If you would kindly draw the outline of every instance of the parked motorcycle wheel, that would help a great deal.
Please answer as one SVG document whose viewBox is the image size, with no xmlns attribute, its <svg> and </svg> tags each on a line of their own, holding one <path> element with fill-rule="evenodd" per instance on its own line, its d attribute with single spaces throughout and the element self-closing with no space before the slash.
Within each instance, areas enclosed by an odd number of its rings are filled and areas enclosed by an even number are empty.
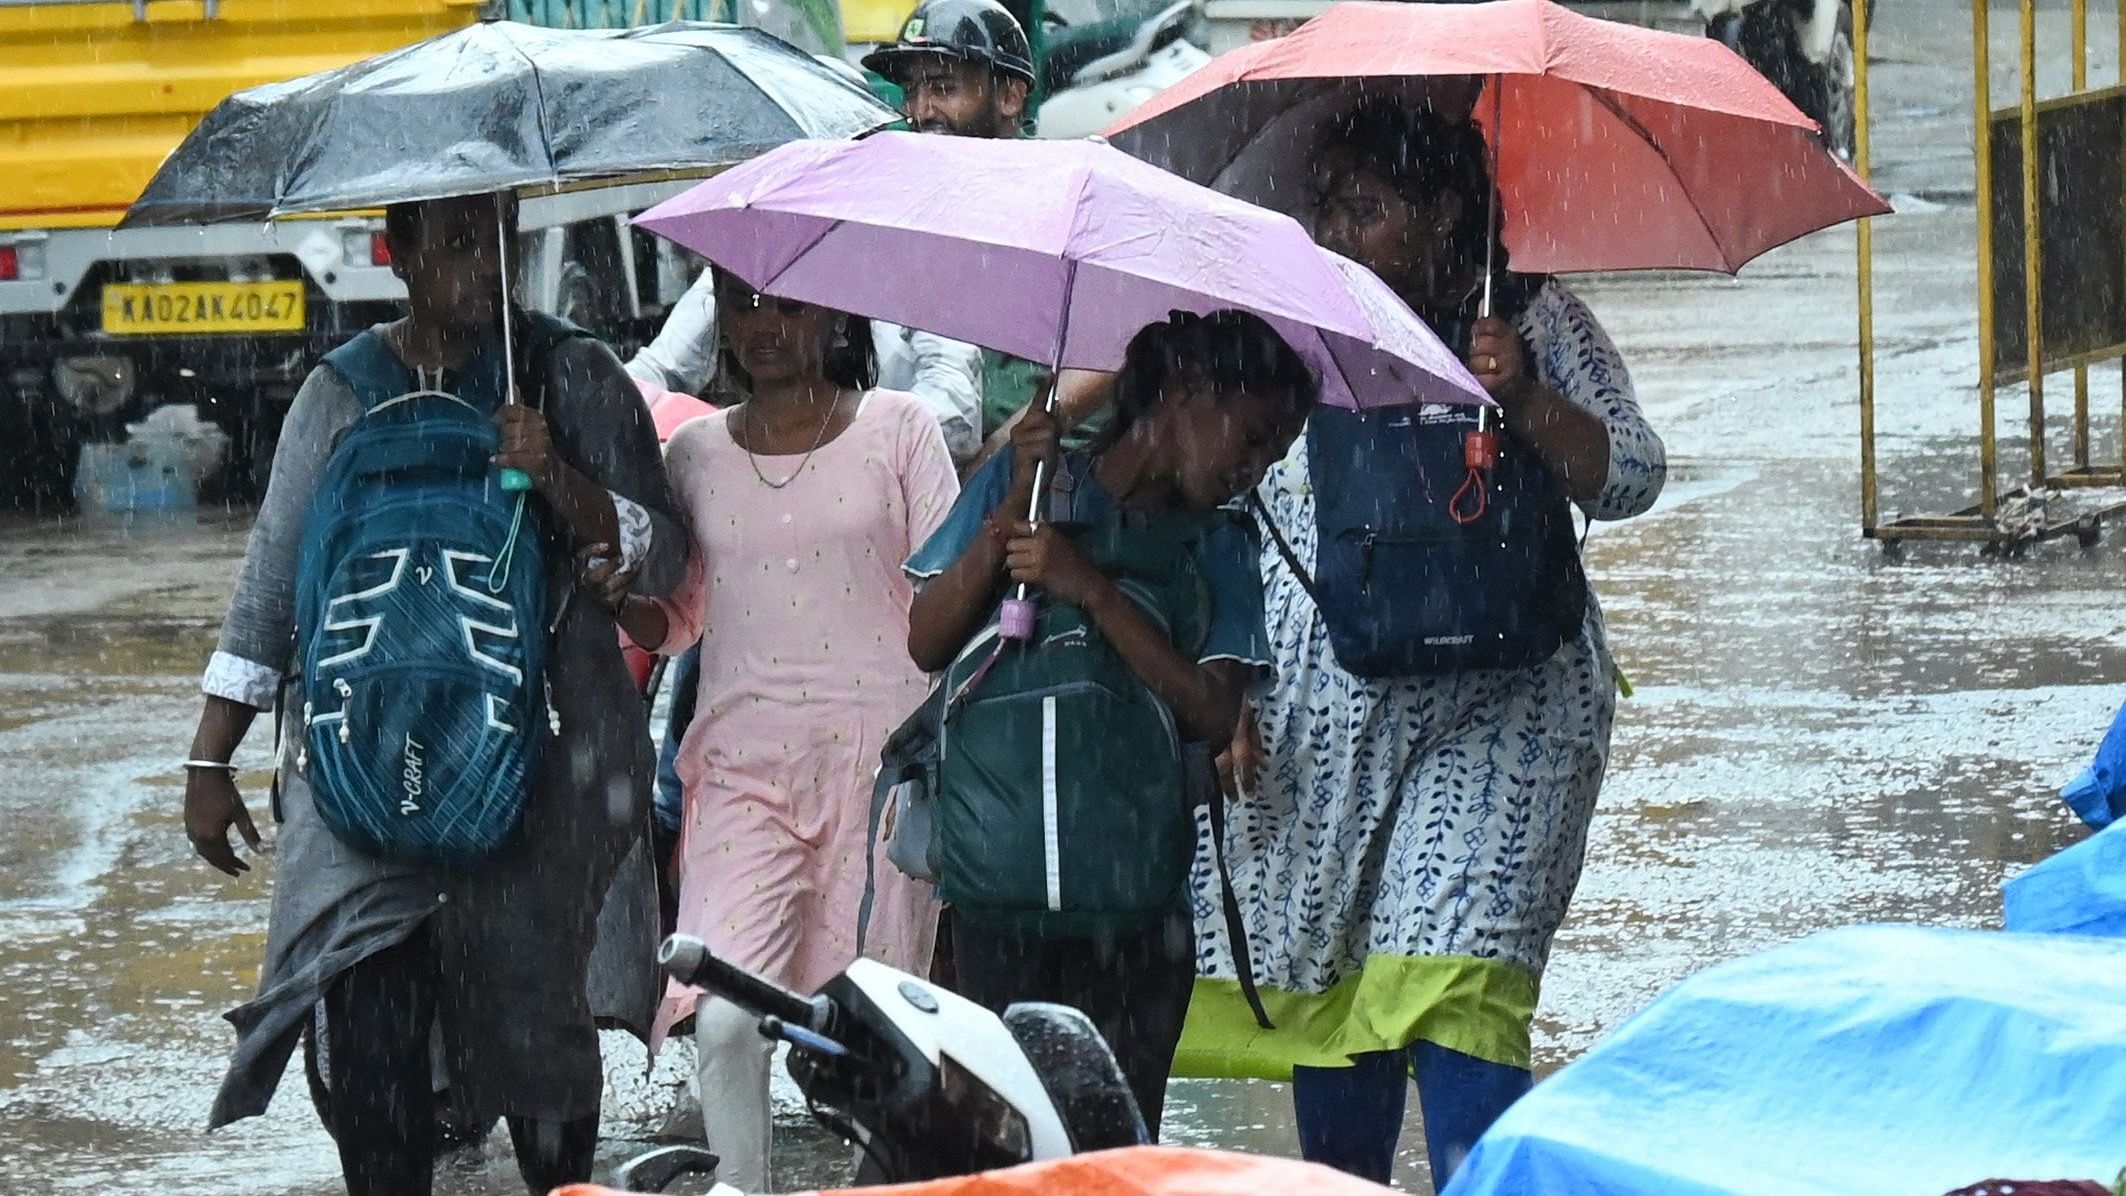
<svg viewBox="0 0 2126 1196">
<path fill-rule="evenodd" d="M 1850 0 L 1840 6 L 1829 55 L 1822 64 L 1810 61 L 1802 51 L 1796 23 L 1807 15 L 1789 0 L 1767 0 L 1738 12 L 1723 13 L 1708 23 L 1706 35 L 1727 44 L 1783 92 L 1801 111 L 1822 126 L 1825 144 L 1841 157 L 1850 160 L 1855 150 L 1856 111 L 1853 17 Z"/>
</svg>

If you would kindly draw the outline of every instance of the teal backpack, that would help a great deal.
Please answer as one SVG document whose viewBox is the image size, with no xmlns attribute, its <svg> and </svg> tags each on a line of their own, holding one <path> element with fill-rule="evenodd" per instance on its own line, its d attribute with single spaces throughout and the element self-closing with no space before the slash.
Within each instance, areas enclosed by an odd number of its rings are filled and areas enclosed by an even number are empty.
<svg viewBox="0 0 2126 1196">
<path fill-rule="evenodd" d="M 1197 836 L 1195 809 L 1206 808 L 1215 845 L 1223 909 L 1241 987 L 1261 1027 L 1274 1028 L 1256 989 L 1238 899 L 1226 866 L 1224 804 L 1206 745 L 1184 743 L 1171 711 L 1133 672 L 1080 608 L 1045 599 L 1030 643 L 1002 643 L 995 618 L 965 648 L 923 704 L 887 739 L 873 790 L 866 885 L 858 916 L 859 944 L 867 937 L 880 853 L 903 874 L 931 883 L 959 916 L 980 925 L 1058 937 L 1104 937 L 1133 931 L 1183 909 Z M 1209 635 L 1210 597 L 1192 548 L 1227 512 L 1133 527 L 1114 516 L 1063 526 L 1076 545 L 1188 656 L 1197 657 Z"/>
<path fill-rule="evenodd" d="M 1033 638 L 1024 644 L 1001 642 L 995 620 L 969 643 L 944 676 L 930 858 L 940 897 L 974 923 L 1050 935 L 1087 936 L 1127 932 L 1180 910 L 1196 840 L 1186 746 L 1171 711 L 1135 674 L 1079 607 L 1046 600 Z M 1111 517 L 1096 524 L 1069 526 L 1066 534 L 1183 653 L 1193 659 L 1208 633 L 1209 597 L 1190 548 L 1203 529 L 1197 521 L 1171 518 L 1140 528 Z"/>
</svg>

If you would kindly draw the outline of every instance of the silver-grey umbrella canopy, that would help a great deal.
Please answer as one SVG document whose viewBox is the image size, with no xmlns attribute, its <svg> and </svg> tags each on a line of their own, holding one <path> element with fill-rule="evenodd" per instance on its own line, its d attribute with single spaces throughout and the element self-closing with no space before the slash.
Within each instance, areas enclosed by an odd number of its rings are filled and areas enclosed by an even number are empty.
<svg viewBox="0 0 2126 1196">
<path fill-rule="evenodd" d="M 217 106 L 165 161 L 120 227 L 258 220 L 289 214 L 355 210 L 391 203 L 503 191 L 527 192 L 593 181 L 709 173 L 795 139 L 857 137 L 899 118 L 852 77 L 771 36 L 747 27 L 680 22 L 624 31 L 562 30 L 488 21 L 326 72 L 237 92 Z"/>
</svg>

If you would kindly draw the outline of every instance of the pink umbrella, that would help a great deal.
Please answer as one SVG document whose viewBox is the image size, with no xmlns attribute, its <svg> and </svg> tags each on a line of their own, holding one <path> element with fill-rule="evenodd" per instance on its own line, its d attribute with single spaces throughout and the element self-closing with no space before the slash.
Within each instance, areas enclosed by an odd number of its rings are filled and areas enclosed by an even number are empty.
<svg viewBox="0 0 2126 1196">
<path fill-rule="evenodd" d="M 1311 207 L 1310 165 L 1328 123 L 1348 110 L 1359 95 L 1428 80 L 1482 81 L 1473 111 L 1495 154 L 1505 241 L 1516 270 L 1537 273 L 1681 267 L 1733 273 L 1753 257 L 1801 236 L 1844 221 L 1888 213 L 1888 204 L 1824 147 L 1815 125 L 1747 63 L 1719 42 L 1590 18 L 1546 0 L 1500 0 L 1480 4 L 1354 2 L 1333 5 L 1286 37 L 1249 45 L 1222 56 L 1138 108 L 1107 132 L 1115 146 L 1230 194 L 1294 213 Z"/>
<path fill-rule="evenodd" d="M 1202 188 L 1101 144 L 1084 141 L 996 140 L 885 133 L 854 142 L 793 141 L 708 181 L 638 217 L 637 223 L 702 255 L 761 291 L 926 330 L 1058 367 L 1113 370 L 1136 332 L 1178 310 L 1244 309 L 1267 320 L 1320 374 L 1323 401 L 1353 408 L 1413 402 L 1488 404 L 1480 384 L 1408 307 L 1371 273 L 1318 247 L 1296 220 Z"/>
<path fill-rule="evenodd" d="M 667 442 L 676 431 L 687 422 L 716 412 L 715 406 L 692 395 L 664 389 L 651 383 L 638 380 L 637 385 L 651 413 L 656 432 L 660 443 Z"/>
</svg>

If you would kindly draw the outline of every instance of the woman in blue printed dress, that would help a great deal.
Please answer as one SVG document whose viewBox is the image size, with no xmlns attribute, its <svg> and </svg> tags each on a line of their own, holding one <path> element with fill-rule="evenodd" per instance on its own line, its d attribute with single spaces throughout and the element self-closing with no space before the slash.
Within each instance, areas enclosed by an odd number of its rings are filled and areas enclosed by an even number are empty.
<svg viewBox="0 0 2126 1196">
<path fill-rule="evenodd" d="M 1441 1184 L 1480 1134 L 1529 1084 L 1530 1030 L 1542 967 L 1580 874 L 1588 825 L 1604 772 L 1616 693 L 1599 607 L 1590 599 L 1582 632 L 1546 661 L 1529 668 L 1365 681 L 1338 667 L 1321 614 L 1267 536 L 1261 564 L 1278 679 L 1243 722 L 1229 759 L 1240 780 L 1226 838 L 1255 972 L 1275 1030 L 1259 1028 L 1239 987 L 1206 845 L 1196 872 L 1200 976 L 1176 1069 L 1182 1074 L 1291 1078 L 1306 1157 L 1385 1182 L 1392 1170 L 1409 1080 L 1417 1079 L 1435 1181 Z M 1618 352 L 1586 307 L 1556 280 L 1498 272 L 1491 287 L 1498 318 L 1473 318 L 1483 285 L 1490 185 L 1483 140 L 1473 126 L 1423 110 L 1367 103 L 1338 124 L 1318 163 L 1320 241 L 1374 269 L 1436 328 L 1468 328 L 1468 364 L 1501 406 L 1506 434 L 1533 448 L 1590 518 L 1616 521 L 1648 510 L 1664 482 L 1664 447 L 1643 419 Z M 1303 439 L 1263 483 L 1267 514 L 1302 562 L 1313 562 L 1317 524 Z"/>
</svg>

